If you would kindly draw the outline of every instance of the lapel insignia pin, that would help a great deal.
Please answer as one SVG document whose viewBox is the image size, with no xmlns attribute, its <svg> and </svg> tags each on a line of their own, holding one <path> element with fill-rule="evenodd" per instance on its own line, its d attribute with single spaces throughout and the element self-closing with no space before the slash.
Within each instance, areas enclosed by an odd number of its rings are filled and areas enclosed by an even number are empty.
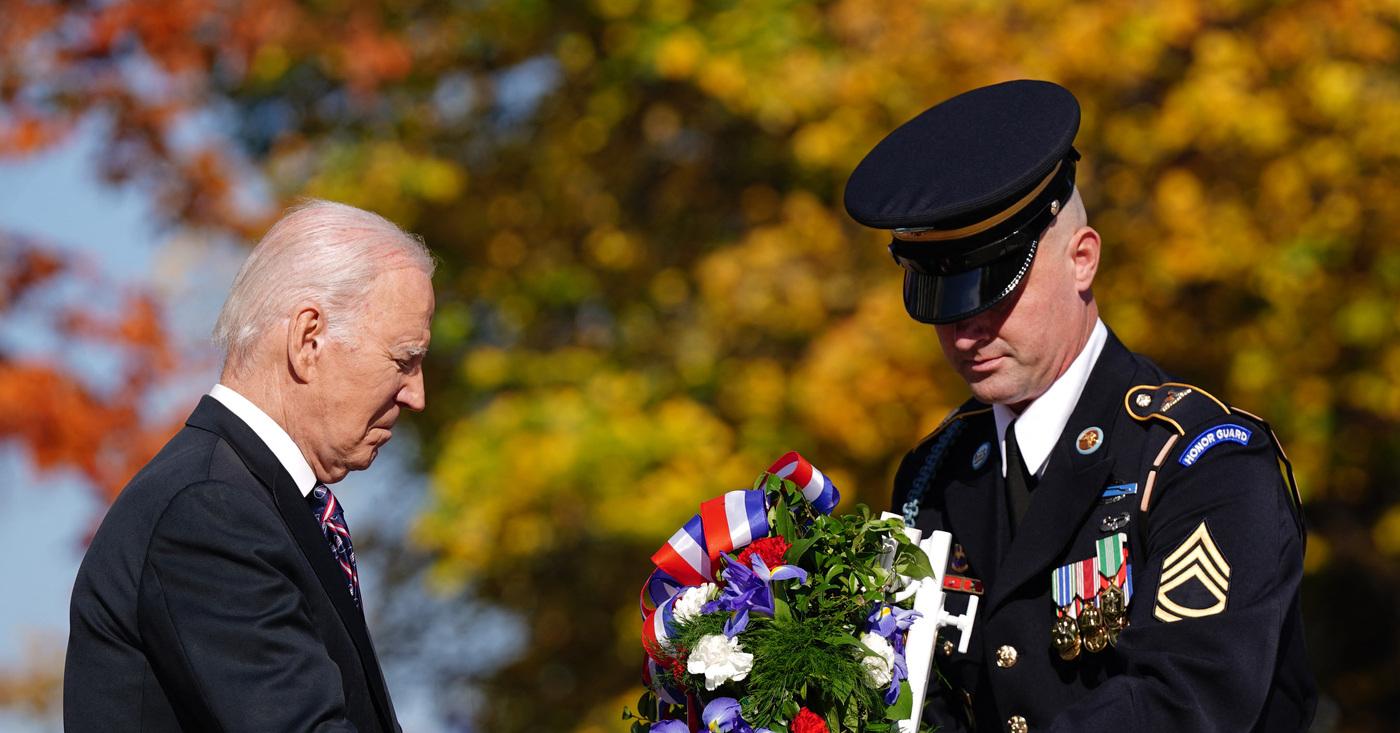
<svg viewBox="0 0 1400 733">
<path fill-rule="evenodd" d="M 983 442 L 976 450 L 973 456 L 971 464 L 973 470 L 980 470 L 987 462 L 990 455 L 991 446 L 991 442 Z"/>
<path fill-rule="evenodd" d="M 1219 614 L 1225 610 L 1229 589 L 1230 567 L 1213 540 L 1204 521 L 1164 560 L 1153 616 L 1162 622 L 1174 622 L 1186 618 L 1198 618 Z"/>
<path fill-rule="evenodd" d="M 1095 426 L 1084 429 L 1078 436 L 1076 442 L 1076 447 L 1079 453 L 1083 455 L 1088 455 L 1097 451 L 1104 441 L 1104 434 L 1101 428 Z"/>
</svg>

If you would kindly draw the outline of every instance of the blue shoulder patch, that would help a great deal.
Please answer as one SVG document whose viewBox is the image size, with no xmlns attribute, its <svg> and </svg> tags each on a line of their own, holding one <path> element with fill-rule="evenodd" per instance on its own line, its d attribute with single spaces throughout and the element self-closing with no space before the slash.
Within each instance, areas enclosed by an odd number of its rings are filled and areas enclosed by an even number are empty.
<svg viewBox="0 0 1400 733">
<path fill-rule="evenodd" d="M 1208 450 L 1225 442 L 1233 442 L 1243 445 L 1247 445 L 1252 436 L 1252 430 L 1236 424 L 1223 424 L 1204 431 L 1183 451 L 1178 460 L 1182 466 L 1189 467 L 1199 460 Z"/>
</svg>

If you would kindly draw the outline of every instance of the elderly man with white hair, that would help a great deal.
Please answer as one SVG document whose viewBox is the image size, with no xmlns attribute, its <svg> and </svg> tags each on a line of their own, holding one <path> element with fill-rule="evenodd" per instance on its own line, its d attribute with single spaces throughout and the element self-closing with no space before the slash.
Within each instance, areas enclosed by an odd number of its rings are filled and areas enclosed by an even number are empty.
<svg viewBox="0 0 1400 733">
<path fill-rule="evenodd" d="M 124 488 L 93 538 L 74 585 L 64 693 L 65 728 L 69 731 L 400 731 L 364 618 L 349 525 L 329 485 L 371 464 L 403 409 L 422 410 L 426 404 L 421 362 L 429 346 L 434 260 L 419 240 L 378 215 L 338 203 L 311 201 L 287 212 L 252 251 L 232 287 L 214 332 L 227 355 L 220 380 L 200 402 L 181 431 Z"/>
</svg>

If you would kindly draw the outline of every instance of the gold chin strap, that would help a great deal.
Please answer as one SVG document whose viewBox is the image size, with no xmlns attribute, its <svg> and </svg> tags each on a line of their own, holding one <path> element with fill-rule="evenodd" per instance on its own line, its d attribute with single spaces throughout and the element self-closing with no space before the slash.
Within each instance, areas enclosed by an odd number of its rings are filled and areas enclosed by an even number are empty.
<svg viewBox="0 0 1400 733">
<path fill-rule="evenodd" d="M 986 231 L 1003 222 L 1020 211 L 1040 195 L 1055 177 L 1063 165 L 1061 160 L 1052 170 L 1036 187 L 1025 196 L 1006 209 L 988 219 L 954 230 L 916 229 L 894 229 L 893 234 L 894 238 L 901 241 L 916 242 L 946 241 L 964 238 Z"/>
</svg>

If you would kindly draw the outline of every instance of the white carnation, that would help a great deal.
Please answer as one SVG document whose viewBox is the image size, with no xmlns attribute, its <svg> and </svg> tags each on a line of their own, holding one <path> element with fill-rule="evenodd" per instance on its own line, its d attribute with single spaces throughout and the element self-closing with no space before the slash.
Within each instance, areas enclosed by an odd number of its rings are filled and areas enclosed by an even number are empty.
<svg viewBox="0 0 1400 733">
<path fill-rule="evenodd" d="M 678 623 L 684 623 L 699 615 L 703 606 L 712 599 L 716 590 L 715 583 L 704 583 L 699 586 L 688 588 L 676 599 L 672 606 L 674 620 Z"/>
<path fill-rule="evenodd" d="M 892 679 L 894 666 L 895 652 L 892 646 L 885 638 L 874 632 L 866 632 L 860 638 L 861 643 L 870 649 L 874 654 L 865 653 L 861 661 L 866 674 L 867 681 L 874 689 L 883 689 L 888 687 Z"/>
<path fill-rule="evenodd" d="M 752 668 L 753 656 L 742 651 L 737 638 L 732 639 L 720 634 L 712 634 L 701 638 L 688 656 L 687 669 L 691 674 L 704 674 L 706 690 L 712 691 L 725 682 L 743 680 Z"/>
</svg>

